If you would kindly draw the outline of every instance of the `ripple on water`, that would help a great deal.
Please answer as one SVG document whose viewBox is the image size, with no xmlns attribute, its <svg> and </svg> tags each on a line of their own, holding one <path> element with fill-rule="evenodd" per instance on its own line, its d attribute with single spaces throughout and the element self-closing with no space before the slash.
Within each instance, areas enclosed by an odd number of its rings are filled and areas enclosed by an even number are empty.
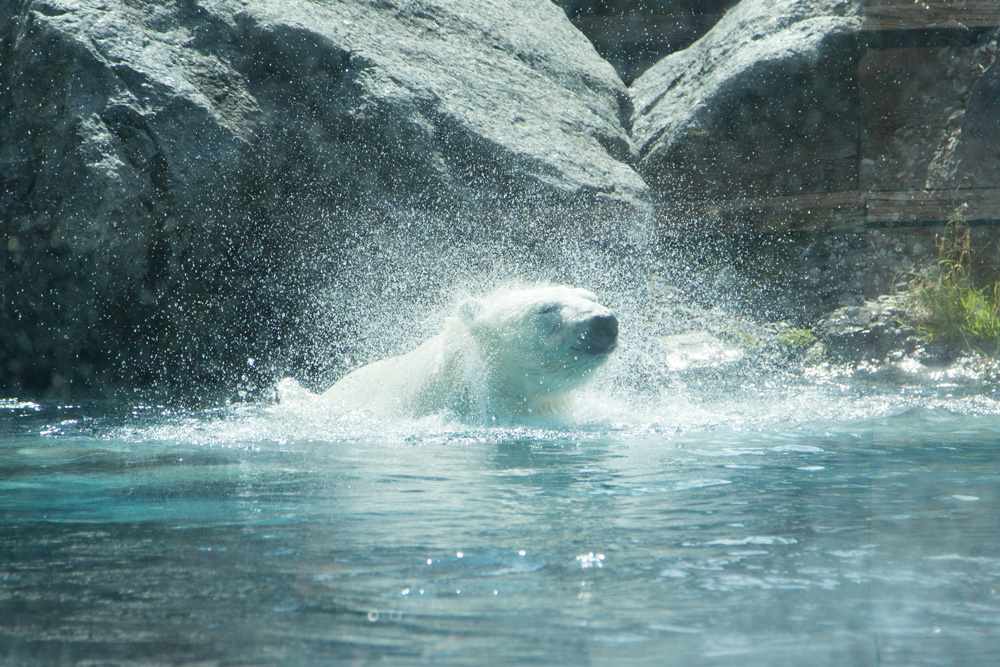
<svg viewBox="0 0 1000 667">
<path fill-rule="evenodd" d="M 729 485 L 733 483 L 731 480 L 723 479 L 717 479 L 709 478 L 707 479 L 698 479 L 679 481 L 673 485 L 673 490 L 678 491 L 683 491 L 720 486 Z"/>
<path fill-rule="evenodd" d="M 100 661 L 115 651 L 146 651 L 130 632 L 162 640 L 165 662 L 259 661 L 343 662 L 468 663 L 487 655 L 499 662 L 540 662 L 572 645 L 580 662 L 645 655 L 653 665 L 667 647 L 692 665 L 713 664 L 707 654 L 737 656 L 748 665 L 800 664 L 803 656 L 820 664 L 853 664 L 846 649 L 829 660 L 814 650 L 818 638 L 855 647 L 890 632 L 897 642 L 879 644 L 883 662 L 941 664 L 995 641 L 1000 619 L 996 457 L 1000 419 L 922 409 L 897 416 L 863 407 L 877 397 L 845 400 L 840 420 L 791 423 L 784 406 L 764 405 L 752 420 L 753 402 L 722 406 L 711 424 L 712 402 L 702 401 L 696 419 L 670 413 L 557 428 L 473 428 L 444 419 L 387 423 L 357 414 L 341 421 L 320 413 L 275 412 L 271 406 L 238 406 L 210 412 L 166 413 L 153 407 L 136 415 L 7 402 L 0 462 L 0 547 L 4 593 L 20 600 L 14 614 L 0 619 L 0 630 L 56 647 L 80 662 Z M 90 634 L 85 643 L 63 642 L 83 622 Z M 180 650 L 169 640 L 193 638 Z M 771 646 L 787 641 L 777 660 Z"/>
</svg>

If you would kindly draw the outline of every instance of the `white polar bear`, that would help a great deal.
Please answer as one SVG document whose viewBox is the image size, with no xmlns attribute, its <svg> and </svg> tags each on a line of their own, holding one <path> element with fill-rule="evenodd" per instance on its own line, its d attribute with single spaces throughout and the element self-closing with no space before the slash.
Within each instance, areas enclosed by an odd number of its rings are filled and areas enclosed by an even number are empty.
<svg viewBox="0 0 1000 667">
<path fill-rule="evenodd" d="M 321 395 L 321 399 L 340 411 L 363 409 L 382 415 L 421 416 L 448 412 L 461 417 L 499 418 L 558 413 L 565 407 L 569 392 L 580 385 L 616 349 L 619 325 L 615 314 L 597 301 L 593 293 L 564 285 L 498 292 L 481 299 L 468 299 L 459 306 L 456 315 L 447 318 L 441 331 L 409 353 L 375 362 L 350 373 Z"/>
</svg>

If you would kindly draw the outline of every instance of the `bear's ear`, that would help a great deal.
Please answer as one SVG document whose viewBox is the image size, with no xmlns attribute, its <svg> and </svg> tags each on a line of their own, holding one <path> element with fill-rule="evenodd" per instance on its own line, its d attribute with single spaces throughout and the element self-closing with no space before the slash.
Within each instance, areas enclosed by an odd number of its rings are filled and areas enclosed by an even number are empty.
<svg viewBox="0 0 1000 667">
<path fill-rule="evenodd" d="M 470 325 L 481 311 L 482 307 L 481 303 L 477 300 L 473 298 L 469 298 L 462 302 L 458 309 L 458 317 L 466 326 Z"/>
</svg>

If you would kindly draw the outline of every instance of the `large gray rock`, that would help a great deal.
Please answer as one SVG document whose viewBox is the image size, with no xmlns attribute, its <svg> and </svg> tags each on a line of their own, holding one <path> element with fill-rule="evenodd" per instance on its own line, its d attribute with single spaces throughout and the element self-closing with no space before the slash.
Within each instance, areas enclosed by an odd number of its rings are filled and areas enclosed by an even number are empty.
<svg viewBox="0 0 1000 667">
<path fill-rule="evenodd" d="M 987 68 L 972 87 L 965 109 L 956 113 L 950 121 L 950 130 L 928 169 L 927 188 L 1000 188 L 1000 65 L 998 60 Z"/>
<path fill-rule="evenodd" d="M 922 343 L 917 337 L 917 327 L 913 313 L 914 305 L 908 298 L 886 295 L 874 301 L 867 301 L 860 305 L 839 308 L 818 323 L 812 332 L 825 346 L 834 359 L 853 361 L 880 360 L 893 355 L 913 354 Z"/>
<path fill-rule="evenodd" d="M 630 89 L 635 107 L 632 136 L 640 153 L 639 171 L 660 197 L 672 199 L 735 198 L 742 196 L 769 196 L 854 188 L 856 182 L 858 98 L 854 76 L 856 61 L 860 57 L 858 3 L 846 0 L 744 0 L 703 37 L 687 49 L 667 56 L 636 80 Z"/>
<path fill-rule="evenodd" d="M 9 391 L 96 383 L 128 385 L 184 376 L 186 382 L 227 383 L 235 370 L 260 372 L 290 344 L 309 272 L 329 274 L 362 238 L 378 234 L 475 236 L 489 233 L 490 225 L 543 242 L 545 229 L 572 237 L 583 227 L 609 237 L 643 234 L 648 207 L 646 184 L 629 166 L 634 150 L 625 129 L 631 110 L 623 83 L 557 7 L 532 0 L 448 2 L 440 1 L 198 0 L 167 4 L 109 0 L 0 0 L 0 210 L 5 271 L 0 276 L 0 386 Z"/>
</svg>

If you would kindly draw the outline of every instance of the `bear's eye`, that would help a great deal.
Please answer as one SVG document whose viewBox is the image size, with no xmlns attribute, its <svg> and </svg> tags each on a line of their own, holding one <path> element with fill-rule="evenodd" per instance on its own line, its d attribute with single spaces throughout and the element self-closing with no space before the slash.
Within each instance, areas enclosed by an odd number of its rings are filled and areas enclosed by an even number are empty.
<svg viewBox="0 0 1000 667">
<path fill-rule="evenodd" d="M 537 314 L 542 315 L 549 314 L 554 312 L 558 310 L 558 306 L 553 304 L 549 304 L 551 305 L 546 305 L 541 307 L 537 310 Z"/>
</svg>

